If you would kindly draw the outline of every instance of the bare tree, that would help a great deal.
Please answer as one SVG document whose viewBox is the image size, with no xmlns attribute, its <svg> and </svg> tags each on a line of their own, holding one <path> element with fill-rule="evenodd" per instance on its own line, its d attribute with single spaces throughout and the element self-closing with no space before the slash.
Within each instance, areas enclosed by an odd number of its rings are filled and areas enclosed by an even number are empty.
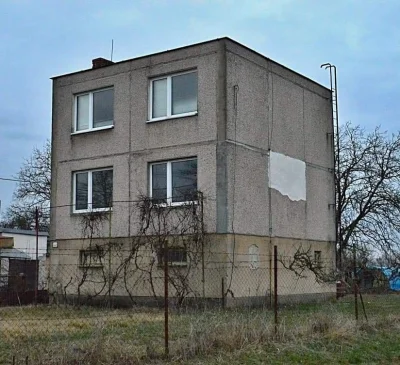
<svg viewBox="0 0 400 365">
<path fill-rule="evenodd" d="M 336 154 L 340 154 L 340 164 L 339 169 L 335 171 L 335 180 L 337 195 L 337 218 L 340 217 L 341 222 L 337 248 L 337 267 L 343 273 L 353 271 L 354 262 L 357 267 L 366 267 L 372 263 L 379 257 L 380 262 L 385 262 L 386 266 L 396 267 L 400 266 L 400 134 L 390 134 L 377 128 L 371 132 L 367 132 L 362 128 L 348 123 L 340 127 L 340 151 L 336 150 Z M 326 267 L 316 266 L 310 248 L 296 247 L 295 254 L 291 257 L 286 257 L 279 259 L 284 267 L 300 277 L 304 277 L 308 273 L 313 273 L 317 281 L 332 281 L 336 276 L 334 272 L 329 273 Z"/>
<path fill-rule="evenodd" d="M 34 148 L 31 156 L 25 160 L 18 173 L 15 177 L 18 181 L 11 206 L 7 209 L 3 225 L 11 228 L 30 229 L 34 227 L 35 219 L 35 208 L 39 206 L 40 212 L 39 223 L 41 229 L 46 229 L 49 224 L 49 215 L 51 180 L 51 145 L 49 139 L 45 144 L 42 149 Z"/>
<path fill-rule="evenodd" d="M 378 128 L 371 132 L 367 132 L 359 126 L 353 126 L 349 123 L 340 127 L 340 151 L 335 151 L 340 153 L 340 174 L 336 171 L 336 188 L 340 190 L 339 212 L 341 216 L 340 244 L 337 248 L 337 253 L 340 259 L 345 255 L 345 251 L 355 246 L 362 251 L 373 251 L 383 253 L 399 264 L 400 242 L 399 238 L 400 227 L 400 134 L 391 134 L 382 131 Z"/>
<path fill-rule="evenodd" d="M 82 231 L 82 248 L 79 253 L 79 268 L 64 276 L 69 280 L 63 291 L 64 301 L 68 302 L 68 295 L 76 295 L 78 305 L 96 300 L 111 305 L 113 295 L 116 289 L 121 293 L 126 292 L 133 305 L 141 295 L 153 296 L 156 301 L 162 301 L 163 294 L 164 267 L 168 264 L 168 280 L 177 308 L 180 308 L 188 297 L 199 297 L 204 290 L 197 282 L 204 264 L 204 250 L 206 235 L 204 220 L 204 199 L 202 192 L 191 193 L 179 207 L 156 201 L 146 196 L 140 196 L 134 203 L 133 210 L 136 217 L 137 229 L 136 234 L 124 243 L 119 239 L 111 236 L 110 229 L 108 237 L 105 233 L 106 227 L 111 228 L 112 212 L 88 212 L 80 216 Z"/>
<path fill-rule="evenodd" d="M 0 223 L 0 226 L 6 228 L 16 228 L 26 230 L 31 230 L 35 225 L 35 210 L 27 210 L 23 209 L 23 207 L 13 203 L 7 210 L 3 219 Z"/>
</svg>

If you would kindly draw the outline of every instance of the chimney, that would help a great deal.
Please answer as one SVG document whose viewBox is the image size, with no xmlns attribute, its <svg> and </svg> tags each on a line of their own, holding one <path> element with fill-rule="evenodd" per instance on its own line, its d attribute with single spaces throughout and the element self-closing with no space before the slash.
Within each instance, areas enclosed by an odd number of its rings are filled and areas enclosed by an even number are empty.
<svg viewBox="0 0 400 365">
<path fill-rule="evenodd" d="M 114 64 L 114 62 L 103 58 L 97 58 L 92 60 L 92 69 L 95 69 L 105 67 Z"/>
</svg>

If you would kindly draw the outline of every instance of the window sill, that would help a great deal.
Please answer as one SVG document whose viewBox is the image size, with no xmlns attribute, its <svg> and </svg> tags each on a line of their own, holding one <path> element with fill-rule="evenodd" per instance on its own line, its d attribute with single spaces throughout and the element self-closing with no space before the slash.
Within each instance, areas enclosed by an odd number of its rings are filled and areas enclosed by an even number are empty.
<svg viewBox="0 0 400 365">
<path fill-rule="evenodd" d="M 113 129 L 114 127 L 114 125 L 109 125 L 111 126 L 107 126 L 85 130 L 73 132 L 72 131 L 71 136 L 76 135 L 90 133 L 105 130 Z"/>
<path fill-rule="evenodd" d="M 198 113 L 196 110 L 195 112 L 191 112 L 177 115 L 172 115 L 172 116 L 156 118 L 148 120 L 145 122 L 148 123 L 158 122 L 165 121 L 175 119 L 177 119 L 194 116 L 198 115 Z"/>
<path fill-rule="evenodd" d="M 199 203 L 197 200 L 195 201 L 191 201 L 166 203 L 154 204 L 156 206 L 162 208 L 178 208 L 183 206 L 187 206 L 198 205 Z"/>
<path fill-rule="evenodd" d="M 169 262 L 168 265 L 168 267 L 180 267 L 184 268 L 188 266 L 188 263 L 186 262 Z M 160 269 L 162 269 L 164 268 L 164 264 L 162 263 L 160 264 L 159 264 L 156 266 Z"/>
<path fill-rule="evenodd" d="M 99 269 L 103 268 L 103 264 L 99 264 L 83 265 L 81 264 L 77 266 L 81 269 Z"/>
<path fill-rule="evenodd" d="M 77 215 L 82 214 L 86 214 L 90 213 L 97 214 L 106 213 L 111 211 L 112 213 L 112 208 L 97 208 L 99 209 L 89 210 L 74 210 L 73 209 L 72 214 Z"/>
</svg>

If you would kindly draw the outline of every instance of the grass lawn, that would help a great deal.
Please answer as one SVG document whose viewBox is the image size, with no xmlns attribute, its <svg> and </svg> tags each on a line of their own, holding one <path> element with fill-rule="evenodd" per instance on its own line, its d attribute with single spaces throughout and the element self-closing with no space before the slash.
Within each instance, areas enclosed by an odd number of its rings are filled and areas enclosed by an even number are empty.
<svg viewBox="0 0 400 365">
<path fill-rule="evenodd" d="M 240 350 L 230 353 L 222 352 L 216 353 L 211 356 L 202 358 L 187 362 L 180 362 L 188 364 L 217 364 L 236 365 L 247 364 L 251 365 L 262 364 L 308 364 L 312 365 L 329 364 L 400 364 L 400 337 L 399 333 L 384 332 L 380 333 L 370 334 L 359 333 L 354 339 L 344 339 L 333 342 L 327 338 L 322 338 L 318 340 L 297 342 L 292 344 L 272 343 L 266 345 L 248 346 Z"/>
<path fill-rule="evenodd" d="M 360 321 L 354 321 L 354 302 L 351 296 L 330 303 L 301 305 L 283 308 L 279 312 L 278 334 L 274 333 L 273 312 L 259 309 L 215 310 L 170 315 L 170 364 L 387 364 L 400 364 L 400 294 L 364 296 L 368 323 L 359 305 Z M 106 364 L 167 363 L 162 358 L 164 342 L 164 319 L 162 310 L 137 309 L 121 310 L 86 308 L 81 309 L 50 306 L 0 308 L 0 364 L 11 364 L 15 355 L 16 364 L 25 363 L 26 355 L 30 364 Z"/>
</svg>

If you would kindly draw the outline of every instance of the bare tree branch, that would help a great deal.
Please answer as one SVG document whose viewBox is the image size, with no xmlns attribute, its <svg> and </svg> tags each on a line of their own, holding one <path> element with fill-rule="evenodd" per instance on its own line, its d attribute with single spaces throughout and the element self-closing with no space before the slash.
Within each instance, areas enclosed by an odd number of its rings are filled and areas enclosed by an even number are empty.
<svg viewBox="0 0 400 365">
<path fill-rule="evenodd" d="M 390 134 L 383 132 L 378 128 L 369 133 L 360 127 L 348 123 L 340 127 L 340 139 L 341 143 L 340 158 L 340 177 L 336 171 L 335 178 L 336 187 L 341 191 L 340 211 L 342 226 L 340 231 L 342 247 L 338 247 L 338 251 L 345 251 L 351 248 L 356 244 L 373 251 L 378 252 L 382 250 L 393 257 L 399 257 L 400 207 L 400 134 Z"/>
<path fill-rule="evenodd" d="M 25 160 L 18 173 L 15 177 L 18 181 L 16 189 L 13 196 L 13 202 L 6 212 L 5 220 L 1 224 L 4 226 L 12 228 L 29 229 L 34 228 L 35 220 L 35 208 L 38 207 L 40 211 L 39 222 L 40 229 L 47 230 L 49 225 L 50 214 L 49 210 L 50 204 L 51 176 L 51 145 L 49 139 L 42 149 L 35 148 L 29 158 Z"/>
</svg>

